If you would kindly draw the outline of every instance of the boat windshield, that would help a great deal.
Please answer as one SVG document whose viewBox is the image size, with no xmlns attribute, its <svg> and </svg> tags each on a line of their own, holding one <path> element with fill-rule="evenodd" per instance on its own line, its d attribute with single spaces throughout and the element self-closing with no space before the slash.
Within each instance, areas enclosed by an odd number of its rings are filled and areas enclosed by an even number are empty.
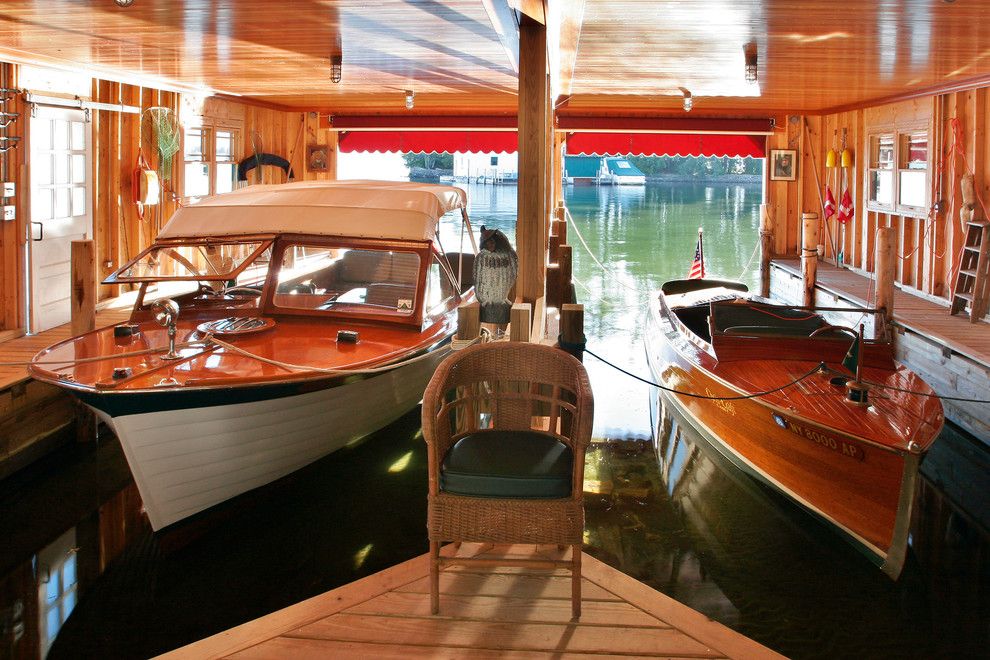
<svg viewBox="0 0 990 660">
<path fill-rule="evenodd" d="M 169 245 L 156 244 L 145 250 L 136 258 L 107 278 L 106 283 L 182 280 L 213 280 L 224 281 L 245 279 L 263 281 L 268 268 L 271 240 L 254 240 L 234 242 L 209 242 Z M 253 276 L 248 271 L 257 271 Z"/>
<path fill-rule="evenodd" d="M 280 308 L 329 311 L 356 308 L 371 312 L 404 315 L 411 315 L 415 309 L 417 286 L 420 270 L 420 256 L 414 252 L 304 244 L 298 243 L 287 245 L 282 255 L 274 304 Z"/>
</svg>

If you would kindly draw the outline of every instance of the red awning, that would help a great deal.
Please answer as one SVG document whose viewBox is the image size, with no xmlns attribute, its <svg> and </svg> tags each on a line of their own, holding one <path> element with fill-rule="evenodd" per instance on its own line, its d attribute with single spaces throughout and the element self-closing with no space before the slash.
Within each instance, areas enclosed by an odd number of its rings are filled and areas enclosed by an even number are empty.
<svg viewBox="0 0 990 660">
<path fill-rule="evenodd" d="M 408 131 L 376 131 L 367 130 L 341 132 L 338 143 L 340 152 L 362 152 L 463 153 L 515 153 L 519 144 L 516 131 L 426 131 L 422 130 Z"/>
<path fill-rule="evenodd" d="M 709 133 L 693 134 L 671 133 L 629 133 L 613 132 L 607 133 L 577 132 L 567 134 L 566 150 L 568 154 L 602 155 L 667 156 L 751 157 L 762 158 L 766 155 L 765 135 L 742 135 Z"/>
</svg>

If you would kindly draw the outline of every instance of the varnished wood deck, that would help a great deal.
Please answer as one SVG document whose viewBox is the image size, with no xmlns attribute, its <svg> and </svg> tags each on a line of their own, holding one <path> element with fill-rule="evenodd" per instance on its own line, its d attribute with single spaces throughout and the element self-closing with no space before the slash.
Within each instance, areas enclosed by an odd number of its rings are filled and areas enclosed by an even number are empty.
<svg viewBox="0 0 990 660">
<path fill-rule="evenodd" d="M 70 323 L 33 335 L 19 337 L 0 342 L 0 364 L 12 362 L 24 362 L 28 361 L 41 350 L 57 342 L 67 339 L 71 336 Z M 28 380 L 27 370 L 25 366 L 0 367 L 0 390 L 4 390 L 18 383 Z M 128 306 L 124 308 L 117 307 L 105 309 L 97 313 L 96 323 L 97 327 L 102 327 L 125 321 L 130 315 L 131 308 Z"/>
<path fill-rule="evenodd" d="M 682 657 L 703 658 L 780 658 L 777 654 L 591 557 L 583 555 L 582 614 L 579 622 L 570 621 L 570 578 L 567 573 L 514 568 L 479 569 L 453 566 L 441 574 L 441 614 L 430 615 L 427 554 L 162 656 L 171 660 L 191 658 L 407 658 L 411 657 L 530 658 Z M 532 557 L 535 549 L 525 546 L 487 548 L 467 543 L 457 552 L 475 554 L 482 552 Z M 556 549 L 540 548 L 541 553 L 554 553 Z"/>
<path fill-rule="evenodd" d="M 894 307 L 895 322 L 911 330 L 938 342 L 950 349 L 985 365 L 990 365 L 990 326 L 983 322 L 971 323 L 967 315 L 950 316 L 948 308 L 895 288 Z M 849 269 L 836 267 L 826 263 L 819 263 L 817 267 L 817 286 L 857 305 L 866 306 L 870 283 L 869 279 Z M 799 259 L 773 259 L 773 265 L 800 277 L 801 271 Z"/>
</svg>

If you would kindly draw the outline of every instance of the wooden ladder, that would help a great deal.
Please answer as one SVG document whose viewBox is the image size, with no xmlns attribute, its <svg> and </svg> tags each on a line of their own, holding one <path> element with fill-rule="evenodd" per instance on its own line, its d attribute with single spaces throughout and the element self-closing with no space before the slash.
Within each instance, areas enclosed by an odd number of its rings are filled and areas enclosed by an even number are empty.
<svg viewBox="0 0 990 660">
<path fill-rule="evenodd" d="M 971 322 L 976 322 L 986 314 L 988 298 L 988 275 L 990 275 L 990 259 L 988 259 L 988 248 L 990 248 L 990 224 L 983 222 L 967 222 L 965 243 L 954 290 L 950 310 L 952 315 L 965 311 L 968 307 Z"/>
</svg>

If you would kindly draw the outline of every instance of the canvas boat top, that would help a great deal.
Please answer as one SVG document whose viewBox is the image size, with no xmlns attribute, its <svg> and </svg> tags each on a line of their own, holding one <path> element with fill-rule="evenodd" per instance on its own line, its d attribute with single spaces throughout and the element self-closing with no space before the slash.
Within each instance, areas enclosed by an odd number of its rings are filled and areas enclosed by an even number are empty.
<svg viewBox="0 0 990 660">
<path fill-rule="evenodd" d="M 466 193 L 457 187 L 421 183 L 358 180 L 354 181 L 306 181 L 275 185 L 254 185 L 227 193 L 206 198 L 177 210 L 158 236 L 160 240 L 191 238 L 290 233 L 409 240 L 435 240 L 437 220 L 449 211 L 466 207 Z"/>
<path fill-rule="evenodd" d="M 890 343 L 870 343 L 862 371 L 863 379 L 886 387 L 871 387 L 867 406 L 847 400 L 845 386 L 831 381 L 837 374 L 853 375 L 841 363 L 853 341 L 847 333 L 831 333 L 829 324 L 820 316 L 809 311 L 761 304 L 759 298 L 749 296 L 745 289 L 715 281 L 707 285 L 666 286 L 654 299 L 651 311 L 655 319 L 666 319 L 666 340 L 691 364 L 731 390 L 725 396 L 743 396 L 772 390 L 803 377 L 824 361 L 831 371 L 815 374 L 792 386 L 758 397 L 759 401 L 794 418 L 805 420 L 880 445 L 905 452 L 912 441 L 919 450 L 927 450 L 941 429 L 944 420 L 941 402 L 927 383 L 909 369 L 893 361 Z M 669 371 L 663 378 L 679 389 L 689 389 L 690 376 Z M 716 400 L 713 405 L 732 407 L 732 400 Z M 718 395 L 713 391 L 698 394 Z"/>
</svg>

